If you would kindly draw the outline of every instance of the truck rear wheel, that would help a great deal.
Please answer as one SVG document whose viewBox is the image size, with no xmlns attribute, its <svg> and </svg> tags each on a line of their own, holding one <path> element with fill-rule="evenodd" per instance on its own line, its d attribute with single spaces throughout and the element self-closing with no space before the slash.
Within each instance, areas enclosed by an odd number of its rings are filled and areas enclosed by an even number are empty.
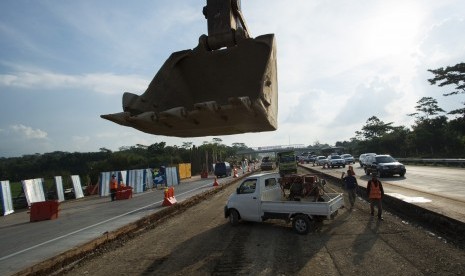
<svg viewBox="0 0 465 276">
<path fill-rule="evenodd" d="M 229 218 L 231 225 L 235 226 L 236 225 L 239 223 L 239 215 L 237 211 L 233 209 L 230 210 Z"/>
<path fill-rule="evenodd" d="M 297 233 L 302 235 L 307 234 L 312 226 L 311 222 L 308 216 L 304 215 L 297 215 L 293 220 L 293 228 Z"/>
</svg>

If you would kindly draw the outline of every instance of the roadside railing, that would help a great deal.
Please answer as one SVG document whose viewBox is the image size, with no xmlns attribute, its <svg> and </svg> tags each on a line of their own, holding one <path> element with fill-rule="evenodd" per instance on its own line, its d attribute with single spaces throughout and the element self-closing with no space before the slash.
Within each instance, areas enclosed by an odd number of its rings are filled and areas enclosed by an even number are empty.
<svg viewBox="0 0 465 276">
<path fill-rule="evenodd" d="M 433 158 L 395 158 L 400 162 L 401 162 L 405 164 L 420 164 L 424 165 L 443 166 L 465 167 L 465 159 L 459 158 L 455 159 Z"/>
</svg>

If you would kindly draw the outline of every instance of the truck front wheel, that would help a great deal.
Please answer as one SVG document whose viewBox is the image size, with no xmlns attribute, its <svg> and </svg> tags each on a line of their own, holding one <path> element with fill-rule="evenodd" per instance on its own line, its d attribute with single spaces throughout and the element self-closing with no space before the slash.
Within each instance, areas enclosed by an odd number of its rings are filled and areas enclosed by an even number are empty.
<svg viewBox="0 0 465 276">
<path fill-rule="evenodd" d="M 307 215 L 297 215 L 293 220 L 293 228 L 298 234 L 302 235 L 307 234 L 310 230 L 311 226 L 311 222 Z"/>
<path fill-rule="evenodd" d="M 233 209 L 231 209 L 230 212 L 229 216 L 229 220 L 231 224 L 232 225 L 234 226 L 238 224 L 239 222 L 239 215 L 237 211 Z"/>
</svg>

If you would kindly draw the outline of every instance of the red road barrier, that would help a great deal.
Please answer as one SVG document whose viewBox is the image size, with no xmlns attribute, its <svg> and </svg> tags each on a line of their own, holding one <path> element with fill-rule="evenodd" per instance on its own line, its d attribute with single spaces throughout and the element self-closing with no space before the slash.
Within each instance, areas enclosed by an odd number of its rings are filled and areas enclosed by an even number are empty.
<svg viewBox="0 0 465 276">
<path fill-rule="evenodd" d="M 116 192 L 116 200 L 122 200 L 132 198 L 132 187 L 128 186 L 122 186 L 124 187 L 119 187 Z"/>
<path fill-rule="evenodd" d="M 174 188 L 172 187 L 168 188 L 166 188 L 164 192 L 164 200 L 162 204 L 162 206 L 170 206 L 177 203 L 177 201 L 174 195 Z"/>
<path fill-rule="evenodd" d="M 31 204 L 30 215 L 30 222 L 46 220 L 50 220 L 58 218 L 58 212 L 59 202 L 56 200 L 47 200 L 49 201 L 40 202 L 36 202 Z"/>
</svg>

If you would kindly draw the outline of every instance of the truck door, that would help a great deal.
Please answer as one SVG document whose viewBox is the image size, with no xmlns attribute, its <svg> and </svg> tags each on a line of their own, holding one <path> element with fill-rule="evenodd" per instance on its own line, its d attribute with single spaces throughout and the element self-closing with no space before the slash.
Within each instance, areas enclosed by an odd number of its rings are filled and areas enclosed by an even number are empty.
<svg viewBox="0 0 465 276">
<path fill-rule="evenodd" d="M 258 184 L 258 179 L 247 179 L 241 184 L 237 190 L 237 194 L 238 204 L 234 207 L 239 211 L 240 215 L 243 220 L 252 221 L 261 221 L 260 206 L 261 201 L 260 200 Z"/>
</svg>

